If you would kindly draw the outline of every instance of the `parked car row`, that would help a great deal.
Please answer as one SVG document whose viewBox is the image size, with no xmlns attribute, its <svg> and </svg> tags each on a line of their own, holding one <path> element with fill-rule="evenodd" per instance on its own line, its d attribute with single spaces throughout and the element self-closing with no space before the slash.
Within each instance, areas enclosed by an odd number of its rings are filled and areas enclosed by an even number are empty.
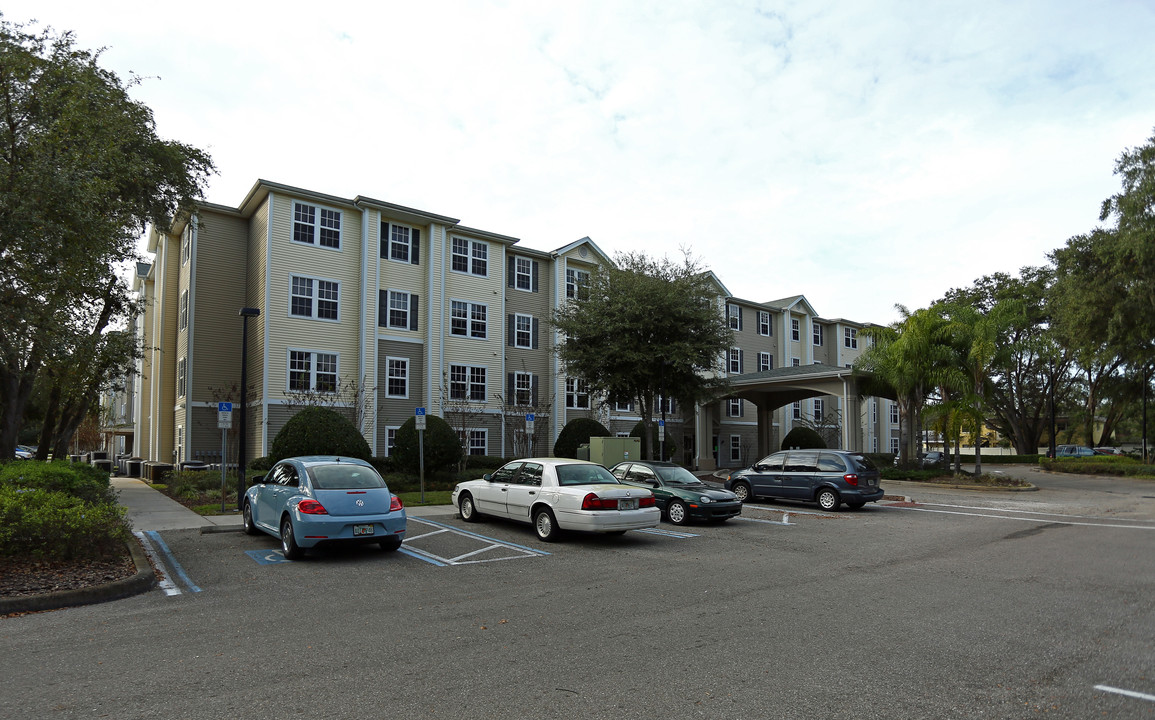
<svg viewBox="0 0 1155 720">
<path fill-rule="evenodd" d="M 724 489 L 703 482 L 687 470 L 670 462 L 626 461 L 609 470 L 597 463 L 560 458 L 530 458 L 511 461 L 482 478 L 458 483 L 452 493 L 452 502 L 465 522 L 476 522 L 485 516 L 506 518 L 530 524 L 541 541 L 554 541 L 565 531 L 618 534 L 657 526 L 663 517 L 678 526 L 694 520 L 722 523 L 741 514 L 742 503 L 760 497 L 788 498 L 816 502 L 823 510 L 837 510 L 843 502 L 853 508 L 882 499 L 878 470 L 863 455 L 841 451 L 794 450 L 772 454 L 750 468 L 729 474 Z M 391 492 L 382 476 L 367 462 L 347 457 L 310 456 L 283 459 L 246 491 L 242 504 L 243 526 L 247 534 L 267 533 L 279 539 L 286 559 L 300 559 L 309 548 L 353 544 L 378 544 L 385 552 L 400 549 L 406 532 L 407 515 L 399 497 Z"/>
</svg>

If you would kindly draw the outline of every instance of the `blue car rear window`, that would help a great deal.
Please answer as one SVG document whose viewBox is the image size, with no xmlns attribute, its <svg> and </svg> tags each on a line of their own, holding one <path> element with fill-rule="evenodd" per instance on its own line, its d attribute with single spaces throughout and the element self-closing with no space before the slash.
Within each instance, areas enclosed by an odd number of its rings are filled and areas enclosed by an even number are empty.
<svg viewBox="0 0 1155 720">
<path fill-rule="evenodd" d="M 384 480 L 373 470 L 367 467 L 347 464 L 343 465 L 334 464 L 314 467 L 309 469 L 314 487 L 318 489 L 363 489 L 382 488 L 386 487 Z"/>
</svg>

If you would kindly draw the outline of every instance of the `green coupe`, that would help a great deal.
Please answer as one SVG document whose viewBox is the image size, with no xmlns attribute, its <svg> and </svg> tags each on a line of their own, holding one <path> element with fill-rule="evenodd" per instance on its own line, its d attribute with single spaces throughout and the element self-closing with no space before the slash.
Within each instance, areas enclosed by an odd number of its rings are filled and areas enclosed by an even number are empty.
<svg viewBox="0 0 1155 720">
<path fill-rule="evenodd" d="M 628 461 L 617 464 L 611 471 L 621 482 L 651 489 L 665 518 L 679 526 L 691 520 L 704 520 L 719 522 L 740 515 L 742 504 L 733 492 L 703 482 L 683 467 L 667 462 L 647 462 Z"/>
</svg>

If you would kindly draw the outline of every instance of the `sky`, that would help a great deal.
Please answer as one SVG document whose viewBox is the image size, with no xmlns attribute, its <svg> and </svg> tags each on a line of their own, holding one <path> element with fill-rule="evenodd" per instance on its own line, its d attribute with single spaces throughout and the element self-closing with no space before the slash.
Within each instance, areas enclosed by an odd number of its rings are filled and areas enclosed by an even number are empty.
<svg viewBox="0 0 1155 720">
<path fill-rule="evenodd" d="M 1113 167 L 1121 152 L 1155 137 L 1155 0 L 923 1 L 909 0 L 529 0 L 225 3 L 5 0 L 3 18 L 72 32 L 80 48 L 104 48 L 100 63 L 125 78 L 140 77 L 131 95 L 153 109 L 159 136 L 207 150 L 218 168 L 205 199 L 235 208 L 259 178 L 347 198 L 362 195 L 459 219 L 466 226 L 519 238 L 521 246 L 551 251 L 588 235 L 607 254 L 635 251 L 680 261 L 684 250 L 717 275 L 734 297 L 760 302 L 804 294 L 820 317 L 886 324 L 899 318 L 896 304 L 915 310 L 988 274 L 1047 264 L 1047 253 L 1097 226 L 1101 202 L 1121 188 Z"/>
</svg>

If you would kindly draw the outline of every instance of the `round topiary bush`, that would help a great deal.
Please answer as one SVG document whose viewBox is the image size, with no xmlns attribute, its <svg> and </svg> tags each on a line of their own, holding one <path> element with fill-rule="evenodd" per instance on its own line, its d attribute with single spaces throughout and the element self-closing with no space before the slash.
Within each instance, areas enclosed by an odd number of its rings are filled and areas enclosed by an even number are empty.
<svg viewBox="0 0 1155 720">
<path fill-rule="evenodd" d="M 427 415 L 423 439 L 424 466 L 427 472 L 435 472 L 454 467 L 460 461 L 462 454 L 461 442 L 456 433 L 445 420 L 437 416 Z M 415 474 L 419 472 L 418 436 L 414 416 L 410 418 L 396 430 L 395 442 L 391 455 L 399 471 Z"/>
<path fill-rule="evenodd" d="M 781 447 L 783 450 L 796 448 L 801 449 L 825 449 L 827 445 L 819 433 L 809 427 L 799 426 L 792 429 L 783 440 Z"/>
<path fill-rule="evenodd" d="M 553 449 L 554 457 L 577 459 L 577 449 L 579 445 L 588 443 L 591 437 L 609 437 L 613 434 L 599 422 L 591 418 L 579 417 L 567 422 L 560 432 Z"/>
<path fill-rule="evenodd" d="M 371 459 L 371 452 L 368 443 L 349 419 L 332 409 L 314 406 L 306 408 L 295 415 L 284 425 L 274 438 L 268 458 L 270 465 L 287 457 L 311 455 L 338 455 L 362 459 L 367 461 Z"/>
</svg>

